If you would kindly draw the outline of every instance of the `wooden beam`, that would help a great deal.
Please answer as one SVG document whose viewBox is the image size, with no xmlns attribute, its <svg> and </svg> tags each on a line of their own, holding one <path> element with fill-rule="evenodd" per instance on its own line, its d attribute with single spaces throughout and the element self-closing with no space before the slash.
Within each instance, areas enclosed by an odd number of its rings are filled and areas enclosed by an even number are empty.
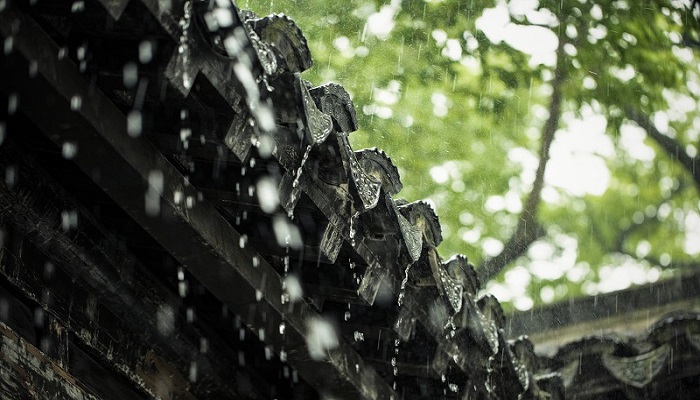
<svg viewBox="0 0 700 400">
<path fill-rule="evenodd" d="M 17 78 L 11 82 L 2 80 L 0 90 L 6 94 L 17 93 L 20 98 L 34 100 L 20 103 L 20 108 L 58 147 L 70 142 L 79 149 L 73 160 L 100 187 L 224 304 L 241 316 L 251 329 L 264 332 L 265 341 L 277 351 L 285 349 L 288 361 L 306 381 L 323 393 L 339 397 L 391 398 L 397 395 L 362 359 L 342 338 L 336 347 L 328 350 L 325 358 L 319 359 L 310 356 L 307 346 L 308 325 L 310 320 L 321 318 L 305 300 L 290 304 L 282 304 L 282 279 L 264 259 L 248 246 L 239 246 L 241 237 L 209 203 L 186 199 L 197 199 L 197 191 L 161 154 L 142 138 L 134 139 L 126 134 L 126 117 L 99 91 L 89 86 L 70 59 L 58 59 L 58 48 L 31 18 L 9 5 L 0 14 L 0 32 L 4 38 L 13 37 L 16 53 L 25 63 L 10 62 L 3 56 L 1 73 Z M 144 191 L 152 171 L 158 171 L 163 177 L 160 219 L 147 214 L 144 205 Z M 38 60 L 38 77 L 28 78 L 25 67 L 32 60 Z M 77 96 L 82 99 L 82 107 L 71 109 L 71 101 Z M 285 334 L 279 334 L 277 327 L 284 320 L 286 325 Z"/>
</svg>

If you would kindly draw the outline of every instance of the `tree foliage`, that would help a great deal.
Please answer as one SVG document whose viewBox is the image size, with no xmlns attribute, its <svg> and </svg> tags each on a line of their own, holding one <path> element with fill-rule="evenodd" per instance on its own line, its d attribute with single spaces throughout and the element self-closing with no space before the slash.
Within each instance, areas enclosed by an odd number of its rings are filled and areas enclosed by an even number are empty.
<svg viewBox="0 0 700 400">
<path fill-rule="evenodd" d="M 442 256 L 463 252 L 478 267 L 483 278 L 496 278 L 488 286 L 506 302 L 522 308 L 572 295 L 592 294 L 617 288 L 609 279 L 618 279 L 619 288 L 694 267 L 700 252 L 699 176 L 695 166 L 700 145 L 699 9 L 694 12 L 690 1 L 559 0 L 463 1 L 440 0 L 369 1 L 279 0 L 266 5 L 250 4 L 259 15 L 281 9 L 296 21 L 308 39 L 316 65 L 304 75 L 311 83 L 339 82 L 353 95 L 361 128 L 351 136 L 354 148 L 377 147 L 386 150 L 400 170 L 404 188 L 400 196 L 409 200 L 428 199 L 434 204 L 443 228 Z"/>
</svg>

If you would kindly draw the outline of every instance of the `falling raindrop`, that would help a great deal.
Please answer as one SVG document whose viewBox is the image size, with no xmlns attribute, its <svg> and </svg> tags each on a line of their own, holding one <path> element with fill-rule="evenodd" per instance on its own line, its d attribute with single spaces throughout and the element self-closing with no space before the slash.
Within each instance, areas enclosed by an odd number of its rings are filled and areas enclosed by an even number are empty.
<svg viewBox="0 0 700 400">
<path fill-rule="evenodd" d="M 78 149 L 77 145 L 75 143 L 67 141 L 63 143 L 62 150 L 62 156 L 66 159 L 72 159 L 77 155 Z"/>
<path fill-rule="evenodd" d="M 355 331 L 353 336 L 355 341 L 364 341 L 364 335 L 362 332 L 356 331 Z"/>
<path fill-rule="evenodd" d="M 123 83 L 126 88 L 131 88 L 135 87 L 138 81 L 138 67 L 136 63 L 132 62 L 129 62 L 124 65 L 123 70 Z"/>
<path fill-rule="evenodd" d="M 149 40 L 143 40 L 139 45 L 139 62 L 143 64 L 148 64 L 153 58 L 153 43 Z"/>
<path fill-rule="evenodd" d="M 19 99 L 17 93 L 13 93 L 8 96 L 8 101 L 7 110 L 9 115 L 14 115 L 16 112 L 18 107 Z"/>
<path fill-rule="evenodd" d="M 2 145 L 4 141 L 6 134 L 6 123 L 3 121 L 1 121 L 0 124 L 0 145 Z"/>
<path fill-rule="evenodd" d="M 193 361 L 190 363 L 189 372 L 189 381 L 193 383 L 196 382 L 197 378 L 197 365 L 195 361 Z"/>
<path fill-rule="evenodd" d="M 180 281 L 178 284 L 178 291 L 181 298 L 185 298 L 187 296 L 188 290 L 188 282 L 186 281 Z"/>
<path fill-rule="evenodd" d="M 78 213 L 74 210 L 66 210 L 61 212 L 62 228 L 66 233 L 72 229 L 77 228 L 78 222 Z"/>
<path fill-rule="evenodd" d="M 286 326 L 285 322 L 283 320 L 279 325 L 279 331 L 280 335 L 284 335 L 285 334 Z"/>
<path fill-rule="evenodd" d="M 71 6 L 71 12 L 74 13 L 79 13 L 84 11 L 85 9 L 85 4 L 83 0 L 80 0 L 73 2 Z"/>
<path fill-rule="evenodd" d="M 262 300 L 263 294 L 261 290 L 256 289 L 255 295 L 256 299 L 258 302 Z"/>
<path fill-rule="evenodd" d="M 14 41 L 12 36 L 10 36 L 6 38 L 4 42 L 4 53 L 5 55 L 9 55 L 12 51 L 14 46 Z"/>
<path fill-rule="evenodd" d="M 279 353 L 280 361 L 282 362 L 286 362 L 287 360 L 287 352 L 283 349 L 281 349 Z"/>
<path fill-rule="evenodd" d="M 130 137 L 137 137 L 141 135 L 142 131 L 142 115 L 140 111 L 136 110 L 131 110 L 127 116 L 127 132 Z"/>
<path fill-rule="evenodd" d="M 192 323 L 196 320 L 195 311 L 192 307 L 188 307 L 186 310 L 186 319 L 188 323 Z"/>
<path fill-rule="evenodd" d="M 80 95 L 73 95 L 71 98 L 70 103 L 70 107 L 72 111 L 78 111 L 81 109 L 82 103 L 82 99 Z"/>
<path fill-rule="evenodd" d="M 18 181 L 18 177 L 17 168 L 12 165 L 5 168 L 5 183 L 7 187 L 11 189 L 17 182 Z"/>
</svg>

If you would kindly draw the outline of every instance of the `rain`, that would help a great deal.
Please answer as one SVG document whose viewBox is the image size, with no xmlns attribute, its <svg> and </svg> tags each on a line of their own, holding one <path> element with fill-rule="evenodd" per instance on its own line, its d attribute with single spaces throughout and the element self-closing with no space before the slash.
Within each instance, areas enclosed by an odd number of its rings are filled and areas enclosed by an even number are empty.
<svg viewBox="0 0 700 400">
<path fill-rule="evenodd" d="M 700 330 L 700 214 L 698 161 L 700 130 L 700 2 L 668 0 L 643 5 L 621 0 L 599 2 L 403 0 L 331 2 L 319 1 L 75 1 L 56 5 L 0 1 L 1 70 L 0 97 L 0 372 L 0 397 L 120 398 L 313 398 L 424 399 L 695 398 Z"/>
</svg>

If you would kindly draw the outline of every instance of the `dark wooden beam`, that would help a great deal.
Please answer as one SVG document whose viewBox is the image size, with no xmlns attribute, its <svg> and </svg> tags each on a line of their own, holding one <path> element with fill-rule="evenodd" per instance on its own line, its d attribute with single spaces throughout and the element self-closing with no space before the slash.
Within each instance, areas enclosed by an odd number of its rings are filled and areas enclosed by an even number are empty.
<svg viewBox="0 0 700 400">
<path fill-rule="evenodd" d="M 11 63 L 7 56 L 2 57 L 3 75 L 17 77 L 11 82 L 3 79 L 0 90 L 6 94 L 15 93 L 21 98 L 35 100 L 20 103 L 20 108 L 58 147 L 67 142 L 79 149 L 73 161 L 118 204 L 224 304 L 241 316 L 249 327 L 257 332 L 265 332 L 265 341 L 277 351 L 285 349 L 288 361 L 306 381 L 323 393 L 343 398 L 355 397 L 382 398 L 396 397 L 395 393 L 357 353 L 343 339 L 321 359 L 312 359 L 307 348 L 308 322 L 320 316 L 304 301 L 288 304 L 282 304 L 282 279 L 265 260 L 248 246 L 239 246 L 241 237 L 209 203 L 184 199 L 197 199 L 197 192 L 175 168 L 143 138 L 135 139 L 126 135 L 126 118 L 100 91 L 90 87 L 71 60 L 58 58 L 58 48 L 31 18 L 10 6 L 0 13 L 0 32 L 3 38 L 13 37 L 15 49 Z M 151 171 L 159 171 L 163 177 L 160 219 L 147 214 L 144 205 L 144 192 Z M 37 59 L 38 77 L 27 77 L 26 64 Z M 81 107 L 71 109 L 71 101 L 77 96 L 82 99 Z M 287 328 L 283 336 L 275 328 L 284 320 Z"/>
</svg>

